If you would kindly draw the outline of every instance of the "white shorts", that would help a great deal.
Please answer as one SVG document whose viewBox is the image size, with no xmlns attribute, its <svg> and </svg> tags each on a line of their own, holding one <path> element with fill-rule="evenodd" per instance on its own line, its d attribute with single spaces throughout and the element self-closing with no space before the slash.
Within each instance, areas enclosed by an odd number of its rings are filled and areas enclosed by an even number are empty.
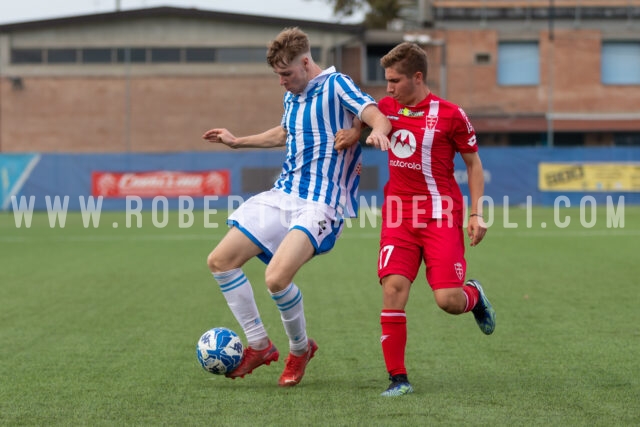
<svg viewBox="0 0 640 427">
<path fill-rule="evenodd" d="M 316 255 L 328 252 L 332 249 L 343 228 L 343 219 L 337 219 L 335 209 L 325 204 L 305 200 L 276 189 L 272 189 L 256 195 L 248 199 L 228 217 L 227 224 L 236 227 L 264 251 L 257 257 L 267 264 L 288 232 L 294 229 L 299 229 L 306 233 L 314 247 Z"/>
</svg>

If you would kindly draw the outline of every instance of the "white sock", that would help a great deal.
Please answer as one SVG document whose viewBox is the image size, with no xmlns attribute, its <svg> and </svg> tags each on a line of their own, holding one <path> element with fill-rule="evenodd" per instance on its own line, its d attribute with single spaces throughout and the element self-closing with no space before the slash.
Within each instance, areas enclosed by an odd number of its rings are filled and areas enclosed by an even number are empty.
<svg viewBox="0 0 640 427">
<path fill-rule="evenodd" d="M 249 346 L 257 350 L 266 348 L 268 344 L 268 336 L 260 317 L 253 293 L 252 287 L 249 281 L 241 269 L 237 268 L 226 272 L 217 273 L 213 273 L 213 277 L 217 281 L 230 309 L 243 330 Z"/>
<path fill-rule="evenodd" d="M 293 282 L 288 287 L 281 291 L 271 294 L 272 299 L 275 301 L 280 312 L 285 331 L 289 339 L 290 351 L 295 355 L 302 355 L 307 351 L 308 345 L 308 339 L 306 333 L 306 323 L 304 313 L 302 294 L 299 288 Z"/>
</svg>

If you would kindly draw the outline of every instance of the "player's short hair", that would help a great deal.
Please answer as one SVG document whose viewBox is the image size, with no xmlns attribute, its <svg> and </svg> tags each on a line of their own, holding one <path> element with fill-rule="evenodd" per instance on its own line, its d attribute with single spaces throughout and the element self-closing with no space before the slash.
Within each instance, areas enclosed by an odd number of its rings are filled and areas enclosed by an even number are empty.
<svg viewBox="0 0 640 427">
<path fill-rule="evenodd" d="M 392 49 L 384 56 L 381 58 L 380 63 L 383 68 L 395 67 L 398 72 L 407 76 L 411 77 L 417 72 L 423 72 L 423 81 L 426 83 L 428 64 L 426 52 L 420 46 L 415 43 L 409 42 L 403 42 Z"/>
<path fill-rule="evenodd" d="M 267 63 L 273 68 L 277 66 L 285 67 L 301 55 L 306 54 L 310 55 L 310 43 L 307 34 L 297 27 L 284 28 L 285 29 L 279 33 L 277 37 L 269 44 L 267 52 Z"/>
</svg>

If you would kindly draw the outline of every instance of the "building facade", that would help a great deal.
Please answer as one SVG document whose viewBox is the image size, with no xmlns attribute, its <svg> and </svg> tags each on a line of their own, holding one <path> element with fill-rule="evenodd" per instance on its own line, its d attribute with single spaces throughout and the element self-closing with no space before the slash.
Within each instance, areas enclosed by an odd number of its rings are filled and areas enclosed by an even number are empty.
<svg viewBox="0 0 640 427">
<path fill-rule="evenodd" d="M 461 105 L 472 119 L 482 145 L 640 145 L 640 0 L 419 0 L 407 2 L 404 21 L 394 23 L 397 28 L 376 34 L 367 33 L 371 59 L 397 42 L 406 39 L 422 43 L 430 56 L 429 83 L 433 91 Z"/>
<path fill-rule="evenodd" d="M 204 143 L 200 136 L 211 127 L 226 127 L 238 134 L 257 133 L 277 125 L 281 121 L 283 89 L 265 59 L 267 45 L 284 27 L 299 26 L 308 33 L 313 43 L 312 52 L 322 67 L 334 63 L 333 54 L 345 43 L 361 39 L 362 27 L 355 25 L 341 25 L 176 8 L 156 8 L 82 16 L 0 26 L 0 152 L 159 152 L 220 149 L 224 147 Z"/>
<path fill-rule="evenodd" d="M 225 149 L 205 144 L 199 136 L 210 127 L 223 126 L 240 135 L 259 132 L 280 123 L 283 90 L 265 60 L 266 44 L 284 27 L 299 26 L 310 35 L 314 56 L 322 67 L 334 65 L 377 99 L 385 95 L 385 79 L 378 59 L 397 43 L 408 39 L 422 45 L 430 57 L 428 82 L 433 92 L 462 106 L 473 121 L 481 145 L 640 145 L 640 0 L 425 0 L 408 3 L 405 15 L 416 19 L 393 22 L 387 30 L 365 30 L 362 26 L 325 23 L 164 7 L 4 25 L 0 26 L 0 152 L 159 152 Z"/>
</svg>

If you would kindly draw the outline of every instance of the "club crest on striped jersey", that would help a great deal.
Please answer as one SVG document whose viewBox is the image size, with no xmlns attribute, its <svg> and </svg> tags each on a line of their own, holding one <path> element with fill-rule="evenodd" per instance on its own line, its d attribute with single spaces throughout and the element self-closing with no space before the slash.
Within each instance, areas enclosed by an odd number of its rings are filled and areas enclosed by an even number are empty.
<svg viewBox="0 0 640 427">
<path fill-rule="evenodd" d="M 399 129 L 394 132 L 391 136 L 390 145 L 391 145 L 391 149 L 394 155 L 399 158 L 407 158 L 411 156 L 416 150 L 416 141 L 415 137 L 413 133 L 405 129 Z"/>
</svg>

